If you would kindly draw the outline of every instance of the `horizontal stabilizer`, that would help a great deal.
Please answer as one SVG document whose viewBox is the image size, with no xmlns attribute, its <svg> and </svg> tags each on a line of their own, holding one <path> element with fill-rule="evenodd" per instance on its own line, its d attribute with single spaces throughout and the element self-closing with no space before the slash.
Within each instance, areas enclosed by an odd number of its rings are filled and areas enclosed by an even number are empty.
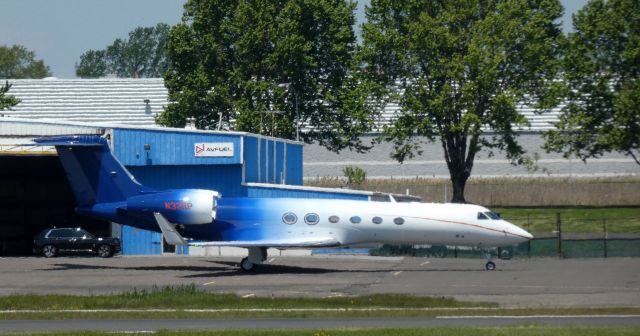
<svg viewBox="0 0 640 336">
<path fill-rule="evenodd" d="M 340 242 L 334 238 L 330 237 L 323 238 L 319 237 L 314 239 L 298 239 L 276 240 L 263 240 L 241 241 L 220 241 L 200 242 L 188 243 L 192 246 L 204 246 L 237 247 L 263 247 L 286 248 L 304 248 L 327 247 L 335 247 L 340 246 Z"/>
<path fill-rule="evenodd" d="M 166 220 L 162 214 L 154 212 L 154 216 L 162 232 L 164 238 L 168 244 L 173 245 L 185 245 L 186 241 L 176 230 L 173 224 Z"/>
<path fill-rule="evenodd" d="M 34 143 L 35 142 L 42 145 L 55 146 L 64 146 L 68 145 L 73 146 L 102 146 L 107 145 L 107 140 L 99 136 L 93 135 L 66 135 L 64 136 L 57 136 L 45 137 L 34 139 Z"/>
</svg>

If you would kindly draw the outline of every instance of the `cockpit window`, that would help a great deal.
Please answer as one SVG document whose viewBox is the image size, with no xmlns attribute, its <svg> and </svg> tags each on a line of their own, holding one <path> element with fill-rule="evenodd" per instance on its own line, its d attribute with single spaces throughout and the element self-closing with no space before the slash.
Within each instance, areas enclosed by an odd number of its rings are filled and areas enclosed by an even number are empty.
<svg viewBox="0 0 640 336">
<path fill-rule="evenodd" d="M 485 212 L 486 215 L 490 218 L 494 220 L 498 220 L 501 219 L 500 215 L 492 212 Z"/>
<path fill-rule="evenodd" d="M 477 219 L 481 220 L 485 220 L 489 219 L 484 213 L 480 212 L 478 212 L 477 217 Z"/>
</svg>

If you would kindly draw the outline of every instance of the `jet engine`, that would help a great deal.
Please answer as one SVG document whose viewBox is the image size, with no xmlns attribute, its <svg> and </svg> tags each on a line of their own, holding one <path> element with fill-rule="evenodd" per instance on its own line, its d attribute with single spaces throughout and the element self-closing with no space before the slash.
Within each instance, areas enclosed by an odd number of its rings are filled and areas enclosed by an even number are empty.
<svg viewBox="0 0 640 336">
<path fill-rule="evenodd" d="M 182 224 L 186 225 L 195 224 L 208 224 L 215 220 L 219 193 L 215 191 L 198 189 L 180 189 L 148 194 L 133 196 L 127 199 L 127 210 L 132 212 L 151 213 L 157 213 L 161 214 L 169 221 L 176 224 Z"/>
</svg>

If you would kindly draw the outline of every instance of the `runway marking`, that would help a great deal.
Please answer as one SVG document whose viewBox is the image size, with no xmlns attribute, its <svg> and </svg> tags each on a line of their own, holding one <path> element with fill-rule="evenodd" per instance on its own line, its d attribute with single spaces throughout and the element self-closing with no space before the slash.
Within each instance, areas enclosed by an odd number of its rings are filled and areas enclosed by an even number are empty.
<svg viewBox="0 0 640 336">
<path fill-rule="evenodd" d="M 271 262 L 275 261 L 276 258 L 272 258 L 268 260 L 268 263 L 273 263 Z"/>
<path fill-rule="evenodd" d="M 335 293 L 337 294 L 332 294 L 328 296 L 324 297 L 327 298 L 335 298 L 342 297 L 345 295 L 341 293 Z"/>
<path fill-rule="evenodd" d="M 393 273 L 393 276 L 397 276 L 401 274 L 403 271 L 397 271 Z"/>
<path fill-rule="evenodd" d="M 504 288 L 525 288 L 540 289 L 549 288 L 549 286 L 541 285 L 476 285 L 472 284 L 466 285 L 458 285 L 454 284 L 452 285 L 447 285 L 450 287 L 456 287 L 465 288 L 469 287 L 486 288 L 497 288 L 495 287 Z M 640 291 L 640 288 L 626 287 L 613 287 L 591 286 L 555 286 L 552 288 L 559 289 L 590 289 L 611 290 Z"/>
<path fill-rule="evenodd" d="M 507 315 L 503 316 L 499 315 L 484 315 L 480 316 L 474 315 L 468 316 L 437 316 L 434 318 L 441 319 L 472 319 L 476 318 L 489 319 L 503 318 L 506 319 L 518 319 L 541 318 L 639 318 L 640 315 Z"/>
<path fill-rule="evenodd" d="M 248 298 L 253 297 L 256 295 L 252 293 L 244 295 L 243 294 L 242 298 Z"/>
<path fill-rule="evenodd" d="M 213 281 L 205 283 L 204 282 L 203 286 L 212 285 L 210 284 L 215 284 L 216 282 L 217 281 Z"/>
<path fill-rule="evenodd" d="M 426 261 L 422 263 L 421 262 L 420 266 L 423 266 L 430 263 L 430 261 Z"/>
</svg>

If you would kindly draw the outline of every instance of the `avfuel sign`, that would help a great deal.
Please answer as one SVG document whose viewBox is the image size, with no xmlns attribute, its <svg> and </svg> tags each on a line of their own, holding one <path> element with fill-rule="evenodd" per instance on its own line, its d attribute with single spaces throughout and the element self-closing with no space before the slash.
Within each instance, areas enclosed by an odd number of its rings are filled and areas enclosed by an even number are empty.
<svg viewBox="0 0 640 336">
<path fill-rule="evenodd" d="M 224 143 L 194 143 L 194 153 L 195 157 L 234 157 L 234 144 L 231 142 L 226 142 Z"/>
</svg>

